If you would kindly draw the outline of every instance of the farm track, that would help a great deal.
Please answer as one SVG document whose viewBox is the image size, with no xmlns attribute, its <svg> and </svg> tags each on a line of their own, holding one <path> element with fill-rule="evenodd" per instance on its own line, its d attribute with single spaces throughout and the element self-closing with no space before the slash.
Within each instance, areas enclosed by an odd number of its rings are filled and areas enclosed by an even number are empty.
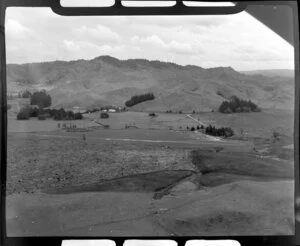
<svg viewBox="0 0 300 246">
<path fill-rule="evenodd" d="M 202 140 L 200 139 L 188 141 L 176 140 L 160 140 L 148 139 L 126 138 L 112 138 L 100 137 L 88 136 L 86 133 L 86 137 L 88 137 L 88 139 L 95 140 L 103 141 L 124 142 L 134 142 L 155 143 L 176 144 L 181 144 L 186 146 L 195 147 L 199 147 L 199 144 L 204 145 L 214 145 L 237 146 L 246 146 L 250 144 L 244 141 L 234 140 L 224 140 L 216 142 L 214 141 Z M 26 135 L 30 135 L 42 137 L 57 138 L 77 139 L 82 136 L 80 135 L 73 135 L 75 136 L 67 135 L 46 134 L 34 133 L 26 133 Z"/>
</svg>

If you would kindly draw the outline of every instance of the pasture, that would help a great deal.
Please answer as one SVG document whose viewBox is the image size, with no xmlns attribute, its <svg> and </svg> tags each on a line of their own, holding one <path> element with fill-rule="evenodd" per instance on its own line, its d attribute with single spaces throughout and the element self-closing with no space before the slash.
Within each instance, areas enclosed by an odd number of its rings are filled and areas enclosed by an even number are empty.
<svg viewBox="0 0 300 246">
<path fill-rule="evenodd" d="M 9 110 L 8 119 L 8 132 L 23 132 L 56 131 L 58 123 L 65 124 L 73 123 L 82 128 L 86 128 L 92 126 L 97 126 L 96 121 L 100 123 L 109 125 L 111 129 L 125 129 L 125 127 L 142 129 L 173 130 L 185 130 L 189 127 L 200 125 L 194 120 L 189 117 L 185 114 L 169 113 L 157 113 L 157 117 L 152 117 L 145 112 L 134 112 L 130 111 L 117 113 L 110 113 L 109 119 L 100 119 L 100 112 L 88 114 L 84 114 L 84 120 L 68 121 L 56 121 L 49 119 L 43 121 L 39 121 L 35 118 L 25 121 L 17 121 L 15 109 L 17 108 L 17 102 L 11 104 L 13 108 Z M 283 135 L 293 137 L 294 116 L 292 111 L 284 110 L 269 109 L 261 112 L 252 113 L 224 114 L 216 112 L 190 114 L 190 116 L 206 125 L 212 124 L 218 127 L 231 127 L 235 131 L 235 135 L 239 137 L 246 137 L 251 138 L 263 136 L 267 138 L 271 137 L 273 132 L 276 131 Z"/>
<path fill-rule="evenodd" d="M 137 235 L 146 236 L 199 235 L 203 233 L 210 235 L 236 234 L 243 235 L 278 234 L 293 234 L 293 182 L 294 176 L 293 149 L 285 147 L 293 144 L 292 136 L 293 118 L 290 112 L 271 110 L 265 112 L 234 115 L 225 115 L 214 112 L 194 114 L 192 116 L 207 125 L 230 126 L 236 131 L 236 136 L 226 139 L 212 137 L 199 132 L 186 131 L 186 126 L 197 126 L 196 122 L 183 114 L 158 113 L 156 117 L 151 117 L 145 112 L 133 112 L 111 113 L 109 119 L 100 119 L 100 113 L 86 114 L 83 120 L 69 121 L 55 121 L 51 119 L 40 121 L 35 118 L 17 122 L 14 112 L 10 112 L 8 119 L 7 196 L 7 220 L 8 236 L 64 235 L 91 235 L 120 236 Z M 85 132 L 68 132 L 56 126 L 65 123 L 76 124 L 78 128 L 90 129 Z M 279 139 L 275 141 L 271 137 L 274 130 L 281 130 Z M 99 126 L 96 122 L 110 125 L 109 129 L 91 127 Z M 70 222 L 81 218 L 88 218 L 79 224 Z M 109 212 L 107 208 L 112 208 L 115 212 Z M 259 215 L 254 218 L 251 214 Z M 117 222 L 120 217 L 123 221 Z"/>
</svg>

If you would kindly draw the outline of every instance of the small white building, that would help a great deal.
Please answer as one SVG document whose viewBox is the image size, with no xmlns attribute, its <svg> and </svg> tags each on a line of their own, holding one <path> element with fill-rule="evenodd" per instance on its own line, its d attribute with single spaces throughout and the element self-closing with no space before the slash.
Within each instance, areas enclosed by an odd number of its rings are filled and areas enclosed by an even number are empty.
<svg viewBox="0 0 300 246">
<path fill-rule="evenodd" d="M 116 111 L 116 109 L 109 109 L 108 112 L 113 113 L 117 112 Z"/>
</svg>

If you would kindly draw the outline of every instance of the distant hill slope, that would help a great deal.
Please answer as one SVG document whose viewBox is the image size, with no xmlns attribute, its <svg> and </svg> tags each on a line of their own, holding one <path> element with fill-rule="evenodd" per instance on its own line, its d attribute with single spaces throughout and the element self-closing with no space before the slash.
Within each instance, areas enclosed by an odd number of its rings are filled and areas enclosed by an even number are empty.
<svg viewBox="0 0 300 246">
<path fill-rule="evenodd" d="M 139 59 L 121 60 L 108 56 L 101 56 L 91 60 L 80 60 L 67 62 L 59 61 L 18 65 L 14 64 L 7 65 L 8 94 L 27 89 L 31 90 L 44 89 L 48 90 L 53 99 L 53 105 L 57 107 L 76 106 L 99 106 L 109 104 L 121 105 L 132 96 L 140 93 L 153 92 L 156 98 L 152 101 L 148 101 L 134 106 L 135 110 L 156 111 L 174 110 L 193 111 L 210 111 L 217 108 L 223 100 L 235 95 L 239 97 L 252 100 L 262 107 L 292 108 L 293 103 L 294 85 L 294 78 L 276 77 L 272 78 L 260 75 L 247 75 L 236 71 L 230 67 L 219 67 L 207 69 L 196 66 L 182 66 L 172 63 Z"/>
<path fill-rule="evenodd" d="M 277 77 L 275 76 L 283 77 L 294 78 L 294 70 L 290 69 L 273 69 L 269 70 L 262 70 L 244 71 L 239 71 L 242 73 L 248 75 L 261 75 L 269 77 Z"/>
</svg>

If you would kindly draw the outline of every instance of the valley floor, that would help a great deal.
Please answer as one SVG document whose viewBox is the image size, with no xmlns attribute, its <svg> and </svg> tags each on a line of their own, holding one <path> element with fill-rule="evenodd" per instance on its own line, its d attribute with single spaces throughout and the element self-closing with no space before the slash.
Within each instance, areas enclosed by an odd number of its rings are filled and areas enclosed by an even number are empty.
<svg viewBox="0 0 300 246">
<path fill-rule="evenodd" d="M 285 148 L 294 142 L 288 136 L 275 141 L 257 136 L 247 138 L 239 136 L 234 139 L 225 139 L 209 138 L 201 133 L 184 131 L 162 127 L 155 129 L 144 128 L 122 129 L 116 127 L 112 129 L 97 129 L 87 132 L 66 132 L 60 129 L 28 131 L 35 128 L 28 121 L 26 131 L 9 131 L 8 136 L 8 170 L 6 203 L 7 207 L 7 236 L 179 236 L 238 235 L 292 235 L 294 230 L 294 174 L 293 149 Z M 46 121 L 46 125 L 54 124 Z M 26 124 L 17 122 L 11 124 Z"/>
</svg>

